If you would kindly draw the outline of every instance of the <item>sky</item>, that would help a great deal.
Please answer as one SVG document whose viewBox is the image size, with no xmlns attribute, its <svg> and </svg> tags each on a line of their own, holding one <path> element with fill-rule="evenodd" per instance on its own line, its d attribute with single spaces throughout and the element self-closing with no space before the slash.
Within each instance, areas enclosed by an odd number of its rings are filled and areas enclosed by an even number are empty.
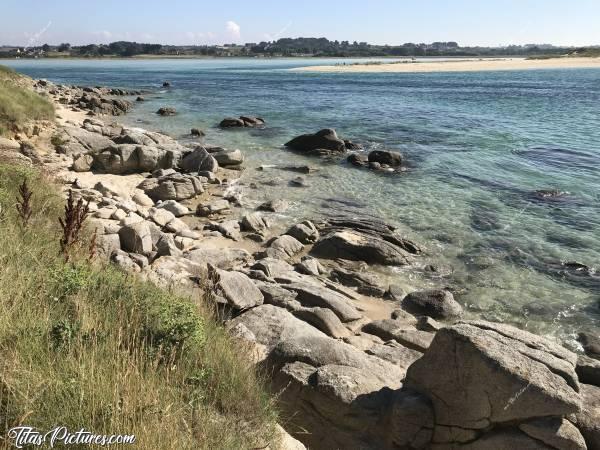
<svg viewBox="0 0 600 450">
<path fill-rule="evenodd" d="M 461 45 L 503 46 L 513 44 L 600 45 L 600 0 L 409 0 L 306 0 L 290 2 L 271 0 L 252 1 L 242 0 L 212 1 L 190 0 L 76 0 L 0 0 L 0 45 L 32 46 L 67 42 L 74 45 L 107 43 L 119 40 L 179 45 L 190 44 L 196 45 L 269 41 L 284 37 L 326 37 L 331 40 L 344 40 L 395 45 L 410 42 L 456 41 Z"/>
</svg>

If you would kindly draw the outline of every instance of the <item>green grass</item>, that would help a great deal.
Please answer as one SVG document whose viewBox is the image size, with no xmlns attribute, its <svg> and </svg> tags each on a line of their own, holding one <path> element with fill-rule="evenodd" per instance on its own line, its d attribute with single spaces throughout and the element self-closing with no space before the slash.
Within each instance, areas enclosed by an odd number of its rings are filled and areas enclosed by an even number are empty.
<svg viewBox="0 0 600 450">
<path fill-rule="evenodd" d="M 11 448 L 2 440 L 12 426 L 29 425 L 45 431 L 61 424 L 75 431 L 83 427 L 99 434 L 133 434 L 137 435 L 136 449 L 228 449 L 263 448 L 274 439 L 274 427 L 277 417 L 272 400 L 266 393 L 260 379 L 201 300 L 192 301 L 146 283 L 100 262 L 88 263 L 84 250 L 68 265 L 59 254 L 59 230 L 57 219 L 64 205 L 52 185 L 36 172 L 26 169 L 0 165 L 0 202 L 3 211 L 0 226 L 0 448 Z M 21 227 L 14 206 L 17 186 L 25 176 L 34 189 L 33 200 L 34 212 L 27 229 Z"/>
<path fill-rule="evenodd" d="M 18 131 L 19 127 L 30 120 L 52 120 L 54 117 L 54 106 L 46 99 L 24 86 L 23 82 L 24 78 L 11 69 L 0 65 L 0 135 L 10 132 Z"/>
</svg>

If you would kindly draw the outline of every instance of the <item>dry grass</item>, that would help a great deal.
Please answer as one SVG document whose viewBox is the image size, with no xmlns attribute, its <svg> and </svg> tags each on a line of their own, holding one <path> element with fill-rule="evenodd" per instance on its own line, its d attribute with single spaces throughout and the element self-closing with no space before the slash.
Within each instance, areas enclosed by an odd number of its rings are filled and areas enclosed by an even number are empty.
<svg viewBox="0 0 600 450">
<path fill-rule="evenodd" d="M 16 425 L 30 425 L 45 431 L 61 424 L 74 431 L 83 427 L 99 434 L 133 434 L 137 435 L 135 449 L 229 449 L 264 448 L 273 438 L 276 416 L 272 402 L 253 369 L 238 353 L 227 335 L 204 306 L 142 282 L 109 266 L 90 265 L 82 254 L 67 264 L 59 254 L 60 230 L 56 221 L 64 204 L 49 184 L 36 173 L 26 169 L 0 165 L 0 200 L 4 213 L 0 236 L 0 448 L 11 448 L 4 439 L 7 430 Z M 34 188 L 33 212 L 27 230 L 20 227 L 14 206 L 15 190 L 25 176 Z"/>
<path fill-rule="evenodd" d="M 23 77 L 12 70 L 0 65 L 0 135 L 8 133 L 10 131 L 15 131 L 22 125 L 28 121 L 33 120 L 50 120 L 54 119 L 54 107 L 49 101 L 31 90 L 23 86 Z"/>
</svg>

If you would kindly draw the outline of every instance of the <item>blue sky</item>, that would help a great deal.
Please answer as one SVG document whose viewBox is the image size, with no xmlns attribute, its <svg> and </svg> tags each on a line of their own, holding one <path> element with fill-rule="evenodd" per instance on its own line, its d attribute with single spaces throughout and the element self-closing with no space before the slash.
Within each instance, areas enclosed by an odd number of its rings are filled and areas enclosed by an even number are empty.
<svg viewBox="0 0 600 450">
<path fill-rule="evenodd" d="M 61 0 L 0 0 L 0 44 L 23 45 L 69 42 L 73 44 L 106 43 L 117 40 L 179 44 L 209 44 L 233 42 L 255 42 L 283 37 L 326 37 L 330 39 L 396 44 L 407 42 L 457 41 L 463 45 L 496 45 L 538 43 L 573 45 L 600 44 L 600 0 L 573 0 L 569 1 L 547 0 L 411 0 L 308 0 L 289 2 L 270 0 L 252 1 L 244 0 L 210 1 L 188 0 L 104 0 L 100 2 Z"/>
</svg>

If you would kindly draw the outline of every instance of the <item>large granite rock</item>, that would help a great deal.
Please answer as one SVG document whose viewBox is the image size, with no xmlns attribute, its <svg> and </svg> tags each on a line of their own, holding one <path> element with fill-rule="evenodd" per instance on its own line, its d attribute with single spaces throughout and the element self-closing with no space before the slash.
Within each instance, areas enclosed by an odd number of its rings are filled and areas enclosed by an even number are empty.
<svg viewBox="0 0 600 450">
<path fill-rule="evenodd" d="M 229 149 L 224 149 L 210 154 L 217 162 L 220 166 L 225 167 L 237 166 L 241 165 L 244 161 L 244 156 L 240 150 L 236 149 L 235 150 Z M 212 170 L 214 172 L 216 171 Z"/>
<path fill-rule="evenodd" d="M 185 155 L 180 162 L 180 167 L 184 172 L 193 173 L 197 173 L 203 171 L 216 173 L 219 167 L 219 165 L 215 158 L 203 147 L 196 147 L 193 151 Z"/>
<path fill-rule="evenodd" d="M 93 154 L 94 160 L 92 166 L 93 169 L 100 172 L 114 174 L 120 174 L 150 172 L 159 169 L 166 169 L 176 167 L 181 155 L 179 151 L 175 150 L 168 150 L 154 146 L 130 144 L 114 144 L 97 153 Z"/>
<path fill-rule="evenodd" d="M 175 173 L 157 178 L 150 178 L 143 181 L 138 187 L 143 190 L 152 200 L 157 201 L 174 200 L 178 201 L 193 198 L 205 191 L 203 190 L 202 181 L 199 177 L 183 174 Z"/>
<path fill-rule="evenodd" d="M 281 406 L 291 417 L 290 430 L 310 448 L 322 449 L 337 448 L 394 449 L 397 441 L 399 445 L 415 442 L 414 448 L 423 448 L 429 442 L 433 425 L 433 412 L 427 399 L 421 396 L 419 404 L 407 402 L 402 405 L 404 392 L 393 390 L 400 388 L 404 372 L 402 368 L 376 357 L 368 355 L 352 346 L 330 338 L 303 336 L 282 341 L 276 345 L 267 358 L 267 366 L 275 371 L 273 382 L 274 391 L 280 393 Z"/>
<path fill-rule="evenodd" d="M 406 384 L 431 397 L 434 406 L 437 425 L 479 430 L 495 425 L 549 416 L 562 416 L 580 411 L 581 401 L 575 367 L 577 357 L 571 352 L 548 340 L 509 326 L 484 322 L 466 322 L 438 331 L 425 356 L 409 367 Z"/>
<path fill-rule="evenodd" d="M 264 345 L 270 352 L 279 342 L 296 338 L 301 336 L 326 337 L 326 335 L 306 322 L 295 317 L 285 309 L 268 304 L 263 305 L 250 309 L 231 321 L 230 326 L 234 326 L 240 323 L 244 324 L 253 334 L 257 343 Z"/>
<path fill-rule="evenodd" d="M 58 135 L 56 141 L 61 142 L 57 146 L 57 150 L 61 153 L 69 154 L 84 153 L 97 153 L 115 144 L 111 139 L 101 134 L 95 132 L 91 132 L 83 128 L 74 126 L 64 126 L 62 129 L 62 133 Z"/>
</svg>

